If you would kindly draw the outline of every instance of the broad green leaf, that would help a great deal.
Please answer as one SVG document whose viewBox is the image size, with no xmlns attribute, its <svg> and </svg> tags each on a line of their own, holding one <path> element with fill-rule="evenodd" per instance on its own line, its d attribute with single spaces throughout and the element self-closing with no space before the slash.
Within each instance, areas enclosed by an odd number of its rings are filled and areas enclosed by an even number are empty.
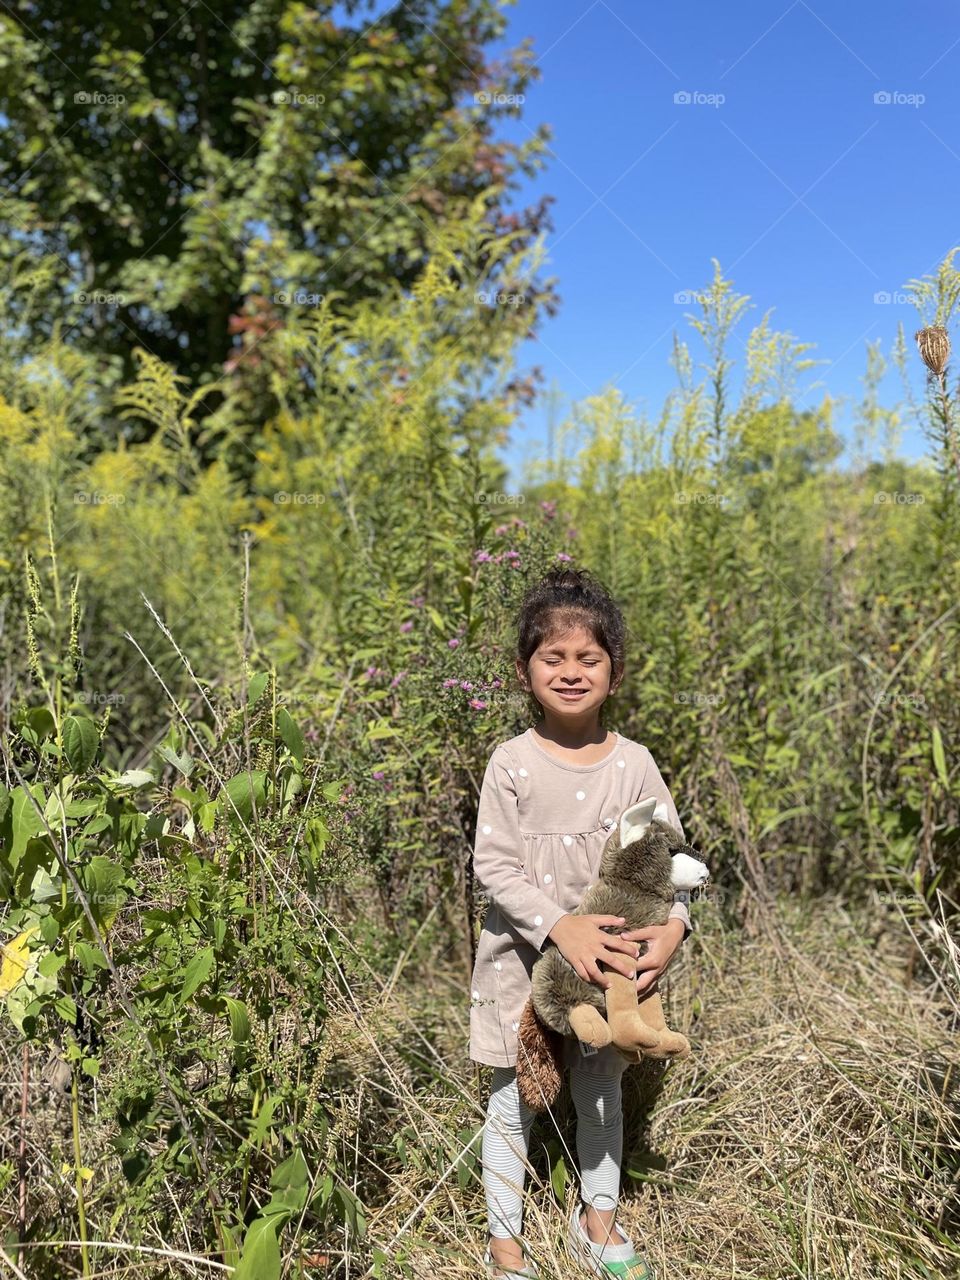
<svg viewBox="0 0 960 1280">
<path fill-rule="evenodd" d="M 106 957 L 100 947 L 92 945 L 82 939 L 77 939 L 74 944 L 74 950 L 88 975 L 92 974 L 99 969 L 105 969 L 109 967 Z"/>
<path fill-rule="evenodd" d="M 169 745 L 163 745 L 157 748 L 157 754 L 176 768 L 185 776 L 189 777 L 193 771 L 196 763 L 187 751 L 180 755 Z"/>
<path fill-rule="evenodd" d="M 61 995 L 54 1003 L 54 1007 L 59 1016 L 66 1022 L 73 1027 L 76 1023 L 76 1005 L 72 997 L 65 995 Z"/>
<path fill-rule="evenodd" d="M 269 677 L 267 673 L 258 673 L 251 680 L 248 686 L 248 709 L 252 710 L 264 691 L 267 685 Z"/>
<path fill-rule="evenodd" d="M 28 841 L 45 830 L 42 816 L 37 810 L 38 805 L 42 812 L 46 802 L 42 788 L 39 784 L 33 784 L 28 792 L 23 786 L 18 787 L 12 792 L 10 809 L 8 815 L 9 825 L 9 841 L 7 853 L 11 870 L 16 868 L 26 849 Z"/>
<path fill-rule="evenodd" d="M 272 1197 L 263 1210 L 264 1214 L 277 1215 L 286 1218 L 302 1211 L 306 1202 L 309 1174 L 303 1155 L 298 1148 L 274 1170 L 270 1180 L 270 1185 L 273 1190 Z"/>
<path fill-rule="evenodd" d="M 233 1280 L 279 1280 L 281 1265 L 281 1258 L 277 1232 L 278 1222 L 272 1217 L 259 1217 L 250 1224 L 246 1234 L 240 1264 L 233 1273 Z"/>
<path fill-rule="evenodd" d="M 62 734 L 63 748 L 72 769 L 77 773 L 83 773 L 94 763 L 100 743 L 99 733 L 96 724 L 91 720 L 85 717 L 68 716 L 64 721 Z"/>
<path fill-rule="evenodd" d="M 146 785 L 155 783 L 154 775 L 147 770 L 130 770 L 110 780 L 116 785 L 123 787 L 138 788 Z"/>
<path fill-rule="evenodd" d="M 565 1198 L 565 1193 L 568 1177 L 565 1162 L 562 1156 L 558 1156 L 552 1163 L 551 1170 L 551 1184 L 558 1201 L 563 1202 Z"/>
<path fill-rule="evenodd" d="M 105 929 L 111 926 L 128 895 L 121 887 L 125 878 L 124 868 L 104 855 L 94 855 L 83 872 L 82 880 L 89 899 L 92 914 L 99 925 Z"/>
<path fill-rule="evenodd" d="M 225 996 L 224 1000 L 226 1005 L 231 1027 L 231 1035 L 234 1043 L 238 1045 L 246 1043 L 249 1039 L 250 1029 L 249 1015 L 245 1003 L 233 997 Z"/>
<path fill-rule="evenodd" d="M 217 808 L 217 801 L 211 801 L 200 805 L 197 810 L 197 816 L 201 830 L 207 835 L 214 830 Z"/>
<path fill-rule="evenodd" d="M 358 1240 L 362 1239 L 366 1232 L 366 1222 L 361 1203 L 357 1197 L 344 1185 L 338 1185 L 335 1189 L 334 1195 L 341 1203 L 344 1218 L 349 1232 L 353 1239 Z"/>
<path fill-rule="evenodd" d="M 330 833 L 321 818 L 308 818 L 305 824 L 304 835 L 306 846 L 312 862 L 316 864 L 322 854 L 326 844 L 330 837 Z"/>
<path fill-rule="evenodd" d="M 298 726 L 285 708 L 281 707 L 278 712 L 277 719 L 277 726 L 284 744 L 302 766 L 305 747 L 304 739 Z"/>
<path fill-rule="evenodd" d="M 57 953 L 53 952 L 48 952 L 41 957 L 37 966 L 37 971 L 42 975 L 46 977 L 55 977 L 67 960 L 66 954 L 62 952 Z"/>
<path fill-rule="evenodd" d="M 262 810 L 265 802 L 265 772 L 260 769 L 250 772 L 244 772 L 233 777 L 226 783 L 225 790 L 229 799 L 226 806 L 228 816 L 235 822 L 237 819 L 237 811 L 244 822 L 251 819 L 255 799 L 258 810 Z"/>
<path fill-rule="evenodd" d="M 33 707 L 28 710 L 24 718 L 24 722 L 20 728 L 21 735 L 30 745 L 37 746 L 45 740 L 55 735 L 56 727 L 56 721 L 47 707 Z"/>
<path fill-rule="evenodd" d="M 303 1154 L 298 1148 L 272 1172 L 269 1185 L 273 1188 L 305 1188 L 309 1180 L 309 1172 Z"/>
<path fill-rule="evenodd" d="M 214 966 L 215 957 L 213 947 L 206 947 L 196 955 L 186 968 L 184 982 L 178 1000 L 180 1004 L 185 1003 L 209 976 Z"/>
</svg>

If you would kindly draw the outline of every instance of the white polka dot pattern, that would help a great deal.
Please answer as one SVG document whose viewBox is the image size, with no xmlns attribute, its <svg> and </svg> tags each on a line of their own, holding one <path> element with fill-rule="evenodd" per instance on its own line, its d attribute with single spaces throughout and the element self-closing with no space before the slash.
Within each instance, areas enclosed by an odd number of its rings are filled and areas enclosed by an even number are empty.
<svg viewBox="0 0 960 1280">
<path fill-rule="evenodd" d="M 647 750 L 624 739 L 607 765 L 591 766 L 585 774 L 539 752 L 528 733 L 507 742 L 490 760 L 476 815 L 475 886 L 487 900 L 489 915 L 477 941 L 474 971 L 468 977 L 466 1007 L 470 1022 L 470 1056 L 475 1062 L 512 1066 L 518 1053 L 517 1036 L 530 990 L 530 964 L 543 949 L 544 925 L 562 911 L 573 911 L 587 884 L 595 881 L 602 851 L 618 827 L 622 811 L 642 796 L 655 796 L 670 807 L 670 796 Z"/>
</svg>

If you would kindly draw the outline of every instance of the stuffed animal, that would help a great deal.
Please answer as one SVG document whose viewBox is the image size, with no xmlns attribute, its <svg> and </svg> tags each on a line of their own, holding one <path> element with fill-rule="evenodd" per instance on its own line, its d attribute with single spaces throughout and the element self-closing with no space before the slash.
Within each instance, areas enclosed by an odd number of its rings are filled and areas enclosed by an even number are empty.
<svg viewBox="0 0 960 1280">
<path fill-rule="evenodd" d="M 543 1111 L 557 1100 L 562 1082 L 563 1038 L 570 1035 L 597 1049 L 611 1044 L 632 1063 L 644 1057 L 687 1057 L 691 1048 L 686 1037 L 667 1028 L 658 991 L 648 991 L 638 998 L 635 980 L 608 968 L 612 985 L 607 990 L 583 980 L 551 941 L 531 969 L 532 992 L 519 1022 L 516 1072 L 520 1096 L 532 1110 Z M 667 820 L 666 806 L 650 796 L 626 809 L 608 840 L 600 862 L 598 882 L 590 886 L 573 914 L 611 914 L 625 917 L 625 925 L 604 927 L 610 933 L 666 923 L 676 889 L 693 889 L 708 880 L 709 870 Z"/>
</svg>

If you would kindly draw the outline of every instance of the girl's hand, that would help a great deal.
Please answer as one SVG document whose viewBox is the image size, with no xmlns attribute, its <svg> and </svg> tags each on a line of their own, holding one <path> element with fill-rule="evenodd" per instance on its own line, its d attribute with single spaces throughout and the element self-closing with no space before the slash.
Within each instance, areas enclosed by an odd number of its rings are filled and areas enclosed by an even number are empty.
<svg viewBox="0 0 960 1280">
<path fill-rule="evenodd" d="M 625 917 L 599 914 L 566 914 L 559 919 L 548 936 L 583 980 L 598 985 L 605 990 L 610 986 L 610 979 L 599 967 L 600 962 L 630 978 L 637 972 L 637 948 L 635 943 L 622 940 L 620 934 L 604 932 L 604 926 L 617 926 L 625 923 Z"/>
<path fill-rule="evenodd" d="M 636 961 L 637 976 L 636 987 L 638 996 L 654 985 L 661 973 L 668 967 L 683 939 L 685 932 L 683 921 L 674 917 L 663 925 L 646 927 L 621 932 L 620 937 L 628 941 L 647 941 L 647 950 Z"/>
</svg>

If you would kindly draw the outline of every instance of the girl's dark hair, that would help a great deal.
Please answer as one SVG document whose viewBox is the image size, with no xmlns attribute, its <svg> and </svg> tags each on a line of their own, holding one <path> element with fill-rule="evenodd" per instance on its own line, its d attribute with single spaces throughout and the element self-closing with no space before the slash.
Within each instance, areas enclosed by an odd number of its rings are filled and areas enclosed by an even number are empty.
<svg viewBox="0 0 960 1280">
<path fill-rule="evenodd" d="M 559 568 L 548 571 L 524 596 L 517 615 L 517 657 L 526 666 L 539 645 L 581 625 L 609 655 L 611 662 L 611 687 L 616 687 L 625 669 L 626 629 L 622 612 L 602 583 L 586 569 Z M 535 716 L 542 716 L 542 708 L 531 692 L 529 699 Z"/>
</svg>

